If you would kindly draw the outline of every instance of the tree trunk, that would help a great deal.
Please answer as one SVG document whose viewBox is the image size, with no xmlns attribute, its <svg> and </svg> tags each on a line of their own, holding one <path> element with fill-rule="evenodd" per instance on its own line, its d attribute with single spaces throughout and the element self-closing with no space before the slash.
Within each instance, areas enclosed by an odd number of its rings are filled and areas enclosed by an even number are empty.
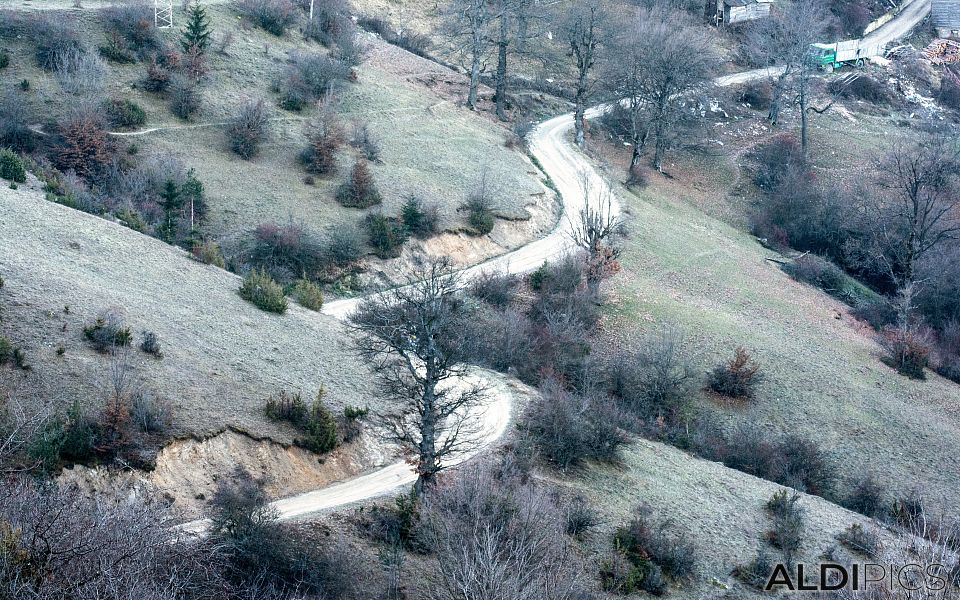
<svg viewBox="0 0 960 600">
<path fill-rule="evenodd" d="M 806 160 L 808 153 L 808 115 L 807 106 L 808 96 L 805 83 L 801 83 L 799 103 L 801 114 L 801 151 L 803 159 Z"/>
<path fill-rule="evenodd" d="M 426 375 L 422 400 L 423 402 L 421 436 L 417 469 L 418 477 L 413 490 L 417 496 L 422 496 L 426 488 L 433 484 L 435 474 L 439 471 L 436 453 L 436 433 L 438 425 L 435 421 L 436 417 L 436 402 L 435 389 L 437 384 L 435 370 L 429 363 L 426 368 Z"/>
<path fill-rule="evenodd" d="M 581 66 L 580 70 L 575 100 L 575 113 L 574 117 L 575 133 L 575 142 L 579 147 L 583 147 L 585 142 L 585 125 L 584 120 L 586 107 L 587 87 L 587 69 Z"/>
<path fill-rule="evenodd" d="M 508 47 L 510 42 L 509 35 L 509 18 L 505 11 L 500 16 L 500 28 L 498 44 L 498 58 L 496 76 L 495 75 L 496 85 L 495 95 L 496 101 L 496 114 L 499 119 L 505 121 L 507 120 L 506 109 Z"/>
<path fill-rule="evenodd" d="M 480 80 L 482 45 L 482 35 L 479 29 L 475 29 L 473 35 L 472 53 L 469 89 L 467 103 L 468 107 L 472 110 L 476 110 L 478 98 L 478 89 Z"/>
</svg>

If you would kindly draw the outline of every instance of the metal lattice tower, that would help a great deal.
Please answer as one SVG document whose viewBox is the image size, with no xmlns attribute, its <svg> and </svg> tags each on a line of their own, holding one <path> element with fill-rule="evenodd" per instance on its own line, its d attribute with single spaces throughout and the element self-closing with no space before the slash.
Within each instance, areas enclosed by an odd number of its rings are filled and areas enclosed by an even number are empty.
<svg viewBox="0 0 960 600">
<path fill-rule="evenodd" d="M 154 0 L 155 10 L 155 27 L 160 28 L 173 28 L 173 0 Z"/>
</svg>

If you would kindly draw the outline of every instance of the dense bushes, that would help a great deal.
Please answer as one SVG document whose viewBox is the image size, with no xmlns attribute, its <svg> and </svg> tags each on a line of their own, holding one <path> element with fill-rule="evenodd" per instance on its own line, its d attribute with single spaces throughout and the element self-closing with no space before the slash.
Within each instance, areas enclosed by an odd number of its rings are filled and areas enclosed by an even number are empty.
<svg viewBox="0 0 960 600">
<path fill-rule="evenodd" d="M 15 183 L 22 183 L 26 181 L 26 172 L 22 159 L 9 149 L 0 148 L 0 178 L 8 180 Z"/>
<path fill-rule="evenodd" d="M 895 98 L 894 93 L 883 83 L 865 74 L 861 74 L 851 81 L 843 83 L 835 79 L 830 86 L 831 92 L 842 97 L 858 99 L 879 106 L 884 106 L 892 104 Z"/>
<path fill-rule="evenodd" d="M 171 77 L 168 88 L 168 93 L 170 104 L 170 109 L 173 114 L 182 119 L 189 121 L 196 113 L 200 111 L 202 99 L 200 89 L 195 80 L 190 78 L 179 75 L 175 75 Z"/>
<path fill-rule="evenodd" d="M 773 520 L 773 526 L 767 533 L 767 539 L 770 544 L 782 552 L 786 564 L 793 565 L 802 542 L 804 522 L 804 510 L 799 504 L 800 496 L 796 493 L 790 493 L 786 490 L 778 490 L 765 505 Z"/>
<path fill-rule="evenodd" d="M 756 386 L 762 379 L 762 374 L 759 366 L 744 348 L 739 347 L 735 350 L 734 357 L 728 362 L 719 364 L 711 372 L 708 379 L 708 387 L 716 393 L 733 398 L 751 399 L 754 395 Z"/>
<path fill-rule="evenodd" d="M 248 264 L 256 268 L 264 269 L 280 282 L 287 282 L 300 278 L 312 278 L 323 268 L 324 258 L 324 251 L 316 235 L 302 225 L 294 223 L 280 225 L 265 223 L 256 227 L 253 234 L 253 239 L 243 259 Z"/>
<path fill-rule="evenodd" d="M 406 232 L 399 220 L 380 214 L 369 214 L 366 219 L 368 234 L 368 240 L 378 257 L 386 259 L 398 257 L 406 238 Z"/>
<path fill-rule="evenodd" d="M 465 207 L 468 213 L 468 222 L 472 230 L 475 235 L 486 235 L 492 231 L 495 223 L 493 211 L 492 212 L 493 201 L 490 190 L 486 182 L 486 174 L 483 181 L 473 190 L 468 195 L 466 200 Z"/>
<path fill-rule="evenodd" d="M 265 311 L 281 314 L 285 313 L 287 308 L 287 300 L 282 286 L 277 283 L 265 271 L 252 270 L 244 279 L 239 291 L 240 296 Z"/>
<path fill-rule="evenodd" d="M 337 168 L 336 154 L 343 142 L 343 134 L 341 128 L 334 118 L 331 111 L 328 109 L 321 112 L 321 116 L 309 126 L 307 133 L 308 145 L 299 155 L 299 161 L 309 173 L 320 175 L 328 175 L 334 173 Z"/>
<path fill-rule="evenodd" d="M 437 232 L 439 217 L 438 207 L 434 204 L 426 205 L 416 196 L 411 195 L 405 200 L 401 210 L 400 218 L 406 231 L 411 235 L 418 238 L 428 238 Z"/>
<path fill-rule="evenodd" d="M 941 85 L 938 98 L 942 104 L 954 110 L 960 111 L 960 69 L 954 68 L 950 68 L 945 70 L 941 80 Z"/>
<path fill-rule="evenodd" d="M 541 458 L 563 470 L 586 461 L 615 461 L 619 448 L 628 441 L 618 427 L 622 420 L 610 399 L 597 395 L 584 395 L 565 389 L 556 381 L 548 381 L 541 389 L 541 395 L 531 403 L 521 419 L 521 428 L 532 440 Z"/>
<path fill-rule="evenodd" d="M 669 523 L 653 524 L 643 510 L 626 526 L 619 528 L 614 535 L 614 556 L 601 564 L 601 584 L 604 590 L 625 595 L 645 591 L 657 596 L 664 594 L 667 583 L 665 578 L 682 579 L 692 574 L 695 561 L 696 550 L 692 544 L 676 531 L 672 531 Z"/>
<path fill-rule="evenodd" d="M 85 49 L 80 39 L 79 33 L 65 22 L 67 17 L 52 17 L 45 15 L 34 21 L 31 31 L 35 47 L 35 55 L 38 66 L 48 71 L 54 71 L 60 66 L 66 63 L 69 57 L 85 53 Z"/>
<path fill-rule="evenodd" d="M 258 26 L 278 37 L 283 35 L 298 19 L 297 10 L 294 4 L 289 0 L 238 0 L 235 4 L 237 10 L 249 18 Z"/>
<path fill-rule="evenodd" d="M 134 128 L 143 125 L 146 121 L 146 114 L 143 108 L 138 104 L 128 99 L 112 98 L 105 103 L 105 111 L 110 122 L 114 127 L 123 128 Z"/>
<path fill-rule="evenodd" d="M 787 436 L 779 440 L 771 441 L 759 429 L 744 426 L 725 436 L 717 432 L 702 431 L 695 444 L 695 451 L 712 460 L 719 460 L 729 467 L 815 495 L 830 499 L 835 495 L 837 482 L 837 467 L 833 459 L 810 440 L 796 435 Z"/>
<path fill-rule="evenodd" d="M 921 380 L 925 379 L 925 369 L 929 366 L 932 342 L 932 336 L 927 328 L 908 325 L 906 326 L 889 326 L 884 329 L 880 337 L 881 344 L 887 353 L 882 360 L 901 374 L 911 378 Z"/>
<path fill-rule="evenodd" d="M 336 85 L 351 78 L 349 66 L 340 61 L 318 53 L 297 53 L 291 58 L 291 62 L 274 84 L 273 88 L 279 95 L 279 104 L 282 109 L 293 111 L 299 111 L 309 104 L 318 100 L 325 94 L 335 89 Z"/>
<path fill-rule="evenodd" d="M 265 103 L 262 99 L 246 101 L 238 110 L 236 115 L 227 126 L 225 130 L 229 144 L 231 150 L 246 161 L 259 154 L 260 145 L 269 137 L 269 115 Z"/>
<path fill-rule="evenodd" d="M 35 140 L 36 134 L 29 128 L 34 119 L 28 105 L 14 90 L 8 89 L 0 92 L 0 147 L 6 147 L 18 152 L 29 152 L 34 150 L 36 146 Z"/>
<path fill-rule="evenodd" d="M 112 351 L 116 348 L 129 345 L 132 339 L 130 328 L 125 325 L 119 314 L 113 311 L 106 311 L 93 322 L 83 328 L 84 336 L 98 352 L 104 353 Z"/>
<path fill-rule="evenodd" d="M 350 178 L 339 187 L 336 194 L 336 198 L 341 205 L 348 207 L 364 209 L 382 203 L 382 197 L 369 170 L 366 161 L 361 159 L 356 161 L 351 172 Z"/>
<path fill-rule="evenodd" d="M 80 177 L 89 180 L 95 176 L 103 173 L 111 163 L 116 149 L 108 138 L 105 118 L 98 109 L 79 107 L 70 111 L 66 118 L 58 124 L 56 137 L 51 154 L 54 164 L 62 171 L 70 170 Z"/>
<path fill-rule="evenodd" d="M 141 59 L 146 58 L 149 53 L 158 51 L 162 48 L 163 44 L 158 31 L 154 26 L 154 15 L 151 6 L 145 3 L 135 4 L 123 5 L 104 8 L 102 12 L 108 31 L 108 45 L 118 50 L 122 55 L 135 56 Z"/>
<path fill-rule="evenodd" d="M 364 566 L 366 557 L 359 548 L 349 548 L 335 536 L 310 536 L 305 529 L 292 525 L 277 523 L 277 513 L 269 505 L 262 481 L 255 480 L 243 471 L 236 471 L 232 477 L 222 477 L 212 500 L 213 513 L 211 531 L 213 545 L 227 557 L 222 573 L 228 581 L 242 589 L 247 597 L 270 598 L 315 597 L 354 600 L 365 597 L 361 592 L 378 585 L 376 576 L 371 576 Z M 223 597 L 216 593 L 210 597 Z"/>
<path fill-rule="evenodd" d="M 272 397 L 267 400 L 264 409 L 267 416 L 272 420 L 288 422 L 305 435 L 295 440 L 295 444 L 317 453 L 326 453 L 336 448 L 338 441 L 338 429 L 336 420 L 324 403 L 325 391 L 322 385 L 315 401 L 308 405 L 302 398 L 299 393 L 291 394 L 281 391 L 277 398 Z"/>
<path fill-rule="evenodd" d="M 321 311 L 323 304 L 323 294 L 321 289 L 318 285 L 311 281 L 306 279 L 300 279 L 295 284 L 292 290 L 292 294 L 295 300 L 303 307 L 314 311 Z"/>
<path fill-rule="evenodd" d="M 676 327 L 665 327 L 660 330 L 646 335 L 637 341 L 635 351 L 621 353 L 615 356 L 607 367 L 607 376 L 611 390 L 620 400 L 623 407 L 641 420 L 646 426 L 684 426 L 690 418 L 690 399 L 697 373 L 685 353 L 683 333 Z"/>
</svg>

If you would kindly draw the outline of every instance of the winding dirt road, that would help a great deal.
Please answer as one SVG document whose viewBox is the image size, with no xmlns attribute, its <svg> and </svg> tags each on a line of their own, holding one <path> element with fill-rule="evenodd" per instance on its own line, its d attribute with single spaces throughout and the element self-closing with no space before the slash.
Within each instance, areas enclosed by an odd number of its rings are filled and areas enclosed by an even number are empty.
<svg viewBox="0 0 960 600">
<path fill-rule="evenodd" d="M 572 250 L 571 230 L 573 221 L 582 209 L 608 190 L 609 184 L 593 167 L 585 156 L 572 145 L 573 114 L 569 113 L 543 122 L 529 135 L 530 151 L 553 182 L 560 194 L 563 213 L 556 227 L 547 236 L 514 251 L 461 271 L 465 280 L 485 272 L 496 271 L 521 274 L 533 271 L 548 259 L 554 259 Z M 319 512 L 391 493 L 414 482 L 417 477 L 407 462 L 399 461 L 364 475 L 309 492 L 275 501 L 272 505 L 282 519 L 300 518 Z M 502 379 L 487 377 L 482 369 L 474 369 L 468 377 L 485 379 L 490 385 L 490 399 L 475 415 L 480 441 L 475 447 L 449 460 L 448 467 L 468 460 L 495 443 L 506 431 L 510 422 L 513 393 Z M 915 0 L 900 15 L 867 37 L 864 41 L 890 43 L 906 34 L 929 13 L 931 0 Z M 767 77 L 777 72 L 771 69 L 760 69 L 716 78 L 713 84 L 722 87 Z M 328 315 L 344 321 L 356 308 L 361 299 L 345 299 L 327 303 L 322 310 Z M 209 525 L 209 520 L 199 520 L 180 525 L 181 531 L 201 534 Z M 42 0 L 36 3 L 25 2 L 23 6 L 36 9 L 62 7 L 63 0 Z M 602 104 L 587 111 L 587 118 L 595 119 L 611 108 L 612 104 Z M 121 135 L 144 135 L 168 128 L 160 127 Z M 613 195 L 612 213 L 619 214 L 619 208 Z M 114 4 L 109 0 L 101 0 L 100 5 Z M 216 126 L 212 123 L 199 126 Z"/>
</svg>

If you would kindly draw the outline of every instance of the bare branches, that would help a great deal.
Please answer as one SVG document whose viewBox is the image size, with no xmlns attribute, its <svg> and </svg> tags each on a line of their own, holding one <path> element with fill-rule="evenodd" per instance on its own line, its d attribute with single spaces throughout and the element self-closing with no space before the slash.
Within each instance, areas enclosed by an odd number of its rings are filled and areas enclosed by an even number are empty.
<svg viewBox="0 0 960 600">
<path fill-rule="evenodd" d="M 871 232 L 876 256 L 882 262 L 891 278 L 899 288 L 904 289 L 916 282 L 916 266 L 930 251 L 946 242 L 960 238 L 960 145 L 952 138 L 942 135 L 927 138 L 912 144 L 897 144 L 879 162 L 879 188 L 885 192 L 868 199 L 870 212 L 876 220 Z"/>
<path fill-rule="evenodd" d="M 376 420 L 389 439 L 401 445 L 418 469 L 418 493 L 446 466 L 445 461 L 473 445 L 479 432 L 479 425 L 473 410 L 484 397 L 485 387 L 466 378 L 466 359 L 469 355 L 469 341 L 462 338 L 468 316 L 459 295 L 461 285 L 447 258 L 429 262 L 415 274 L 410 284 L 373 297 L 364 302 L 351 317 L 351 323 L 361 336 L 356 345 L 359 355 L 372 366 L 388 398 L 393 400 L 395 408 L 376 416 Z"/>
<path fill-rule="evenodd" d="M 665 153 L 680 133 L 680 127 L 689 111 L 684 109 L 691 92 L 704 85 L 712 75 L 719 61 L 712 37 L 701 27 L 695 26 L 681 13 L 659 8 L 638 10 L 629 27 L 620 32 L 615 41 L 606 69 L 607 86 L 619 97 L 624 99 L 630 116 L 633 151 L 630 170 L 636 168 L 648 139 L 652 138 L 655 144 L 653 167 L 659 170 Z"/>
<path fill-rule="evenodd" d="M 514 478 L 482 466 L 465 469 L 456 482 L 438 487 L 436 493 L 427 498 L 422 511 L 427 540 L 437 555 L 437 575 L 433 582 L 430 598 L 437 600 L 455 600 L 463 598 L 480 598 L 502 600 L 563 600 L 578 597 L 579 579 L 583 567 L 565 533 L 562 513 L 546 489 L 535 488 L 532 483 L 522 484 Z"/>
<path fill-rule="evenodd" d="M 587 253 L 586 266 L 586 278 L 588 287 L 594 300 L 599 299 L 599 288 L 601 281 L 619 270 L 617 259 L 620 251 L 611 245 L 611 238 L 622 230 L 622 223 L 614 208 L 614 196 L 611 188 L 605 181 L 596 186 L 587 172 L 581 172 L 580 177 L 581 189 L 585 202 L 576 218 L 567 215 L 571 240 Z"/>
<path fill-rule="evenodd" d="M 590 74 L 598 59 L 599 51 L 602 44 L 607 15 L 603 6 L 598 0 L 589 0 L 574 3 L 561 24 L 562 37 L 569 47 L 569 55 L 573 58 L 577 73 L 574 120 L 576 145 L 583 147 L 585 140 L 585 128 L 584 119 L 586 107 L 593 85 Z"/>
</svg>

